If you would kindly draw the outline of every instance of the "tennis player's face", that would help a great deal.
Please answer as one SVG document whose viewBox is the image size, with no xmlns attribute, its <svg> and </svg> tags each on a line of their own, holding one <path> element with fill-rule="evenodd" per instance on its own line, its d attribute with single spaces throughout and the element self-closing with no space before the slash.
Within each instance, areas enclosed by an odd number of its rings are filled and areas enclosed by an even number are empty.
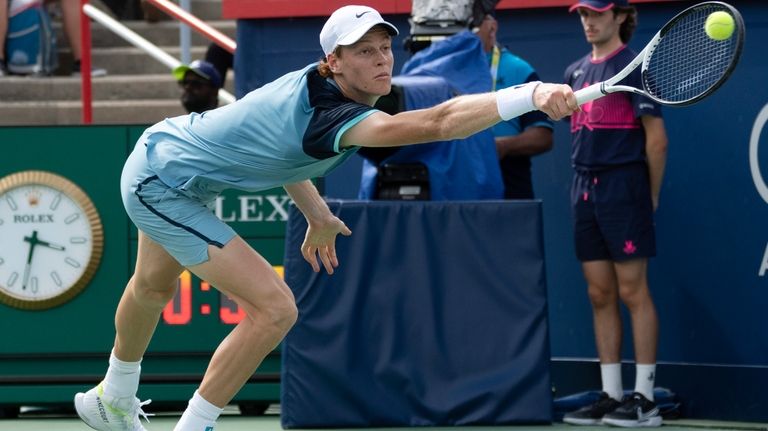
<svg viewBox="0 0 768 431">
<path fill-rule="evenodd" d="M 346 96 L 360 103 L 371 104 L 379 97 L 390 93 L 392 72 L 394 61 L 391 46 L 391 36 L 383 29 L 375 27 L 354 44 L 343 48 L 340 56 L 336 57 L 334 68 L 335 79 Z"/>
<path fill-rule="evenodd" d="M 617 14 L 610 10 L 603 12 L 599 12 L 586 8 L 582 7 L 578 9 L 581 20 L 587 41 L 594 45 L 603 45 L 608 43 L 619 37 L 619 30 L 622 23 L 626 19 L 626 14 Z"/>
</svg>

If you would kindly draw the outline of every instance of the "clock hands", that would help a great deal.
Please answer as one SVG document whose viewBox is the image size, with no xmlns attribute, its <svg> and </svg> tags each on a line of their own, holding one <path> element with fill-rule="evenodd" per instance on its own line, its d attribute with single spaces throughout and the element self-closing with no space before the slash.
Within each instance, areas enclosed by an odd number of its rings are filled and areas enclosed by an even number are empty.
<svg viewBox="0 0 768 431">
<path fill-rule="evenodd" d="M 25 266 L 23 279 L 22 284 L 22 289 L 26 290 L 27 283 L 30 275 L 31 263 L 34 252 L 36 246 L 39 242 L 37 236 L 37 230 L 33 231 L 33 232 L 31 237 L 24 237 L 23 240 L 29 242 L 30 244 L 28 255 L 27 262 Z"/>
<path fill-rule="evenodd" d="M 65 251 L 65 247 L 57 244 L 42 240 L 38 239 L 38 233 L 35 229 L 30 237 L 26 237 L 28 236 L 23 237 L 23 240 L 30 243 L 30 246 L 26 266 L 25 264 L 24 275 L 22 285 L 22 289 L 26 290 L 27 283 L 30 275 L 31 269 L 31 263 L 34 252 L 36 246 L 39 245 L 60 251 Z"/>
<path fill-rule="evenodd" d="M 60 245 L 40 240 L 38 240 L 38 244 L 52 249 L 61 251 L 65 251 L 65 247 Z"/>
</svg>

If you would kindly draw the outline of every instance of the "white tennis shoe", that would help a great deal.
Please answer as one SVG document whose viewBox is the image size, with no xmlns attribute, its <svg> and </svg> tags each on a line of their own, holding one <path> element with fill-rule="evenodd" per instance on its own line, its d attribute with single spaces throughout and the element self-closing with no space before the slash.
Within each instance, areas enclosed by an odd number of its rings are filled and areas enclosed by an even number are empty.
<svg viewBox="0 0 768 431">
<path fill-rule="evenodd" d="M 149 422 L 147 416 L 152 416 L 143 412 L 142 407 L 149 404 L 151 400 L 140 402 L 138 398 L 133 397 L 119 398 L 114 398 L 104 394 L 103 383 L 99 384 L 85 393 L 76 393 L 74 400 L 75 408 L 80 418 L 90 427 L 99 431 L 147 431 L 142 425 L 140 419 L 142 417 Z"/>
</svg>

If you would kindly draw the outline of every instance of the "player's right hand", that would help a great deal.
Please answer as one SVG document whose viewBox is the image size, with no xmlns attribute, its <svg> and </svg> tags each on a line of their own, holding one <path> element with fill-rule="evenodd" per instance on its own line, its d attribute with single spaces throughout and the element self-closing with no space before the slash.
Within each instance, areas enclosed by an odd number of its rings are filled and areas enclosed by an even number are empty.
<svg viewBox="0 0 768 431">
<path fill-rule="evenodd" d="M 533 94 L 533 102 L 537 109 L 545 113 L 551 118 L 556 121 L 570 115 L 580 109 L 573 91 L 570 86 L 563 84 L 558 84 L 542 83 L 537 86 Z"/>
</svg>

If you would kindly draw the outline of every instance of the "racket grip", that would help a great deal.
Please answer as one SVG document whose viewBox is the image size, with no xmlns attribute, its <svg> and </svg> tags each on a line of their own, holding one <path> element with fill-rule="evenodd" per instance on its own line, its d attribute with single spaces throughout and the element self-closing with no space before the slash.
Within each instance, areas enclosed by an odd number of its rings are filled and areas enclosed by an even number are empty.
<svg viewBox="0 0 768 431">
<path fill-rule="evenodd" d="M 607 94 L 603 90 L 603 83 L 601 82 L 589 86 L 574 92 L 574 94 L 576 97 L 578 105 L 583 105 L 583 104 L 602 97 Z"/>
</svg>

